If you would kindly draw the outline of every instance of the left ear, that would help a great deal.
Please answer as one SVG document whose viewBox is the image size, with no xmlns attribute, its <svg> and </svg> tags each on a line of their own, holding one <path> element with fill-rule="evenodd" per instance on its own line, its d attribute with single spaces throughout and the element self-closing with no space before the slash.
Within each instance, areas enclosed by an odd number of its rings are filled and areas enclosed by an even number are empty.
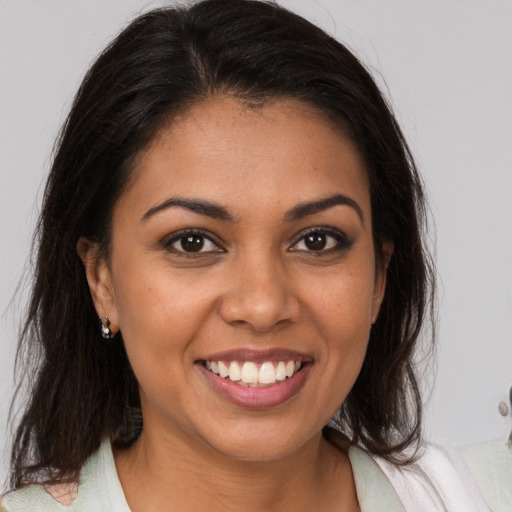
<svg viewBox="0 0 512 512">
<path fill-rule="evenodd" d="M 387 270 L 394 251 L 394 244 L 391 242 L 385 242 L 381 248 L 382 260 L 376 266 L 375 279 L 371 313 L 371 322 L 372 326 L 376 322 L 385 293 L 387 277 Z"/>
</svg>

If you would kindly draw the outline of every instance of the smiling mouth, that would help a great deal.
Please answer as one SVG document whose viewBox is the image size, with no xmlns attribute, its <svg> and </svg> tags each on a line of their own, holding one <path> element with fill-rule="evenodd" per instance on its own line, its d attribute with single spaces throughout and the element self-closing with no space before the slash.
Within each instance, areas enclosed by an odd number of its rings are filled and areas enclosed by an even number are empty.
<svg viewBox="0 0 512 512">
<path fill-rule="evenodd" d="M 204 361 L 204 367 L 212 373 L 241 386 L 255 388 L 260 388 L 273 386 L 290 378 L 300 371 L 303 366 L 303 362 L 293 360 L 265 361 L 261 363 L 246 361 L 242 363 L 237 361 L 220 361 Z"/>
</svg>

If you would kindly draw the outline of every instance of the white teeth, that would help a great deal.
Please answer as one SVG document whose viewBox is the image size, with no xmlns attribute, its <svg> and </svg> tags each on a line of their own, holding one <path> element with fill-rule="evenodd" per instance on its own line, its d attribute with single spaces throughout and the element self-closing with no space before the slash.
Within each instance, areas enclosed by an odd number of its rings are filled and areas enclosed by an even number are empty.
<svg viewBox="0 0 512 512">
<path fill-rule="evenodd" d="M 233 381 L 238 381 L 241 379 L 241 375 L 240 368 L 237 362 L 233 361 L 230 363 L 229 370 L 229 379 Z"/>
<path fill-rule="evenodd" d="M 258 381 L 262 384 L 272 384 L 276 382 L 276 371 L 272 362 L 264 362 L 260 368 L 259 373 Z"/>
<path fill-rule="evenodd" d="M 277 366 L 276 369 L 276 380 L 281 381 L 285 380 L 286 376 L 286 366 L 284 362 L 280 361 Z"/>
<path fill-rule="evenodd" d="M 249 384 L 254 384 L 258 382 L 258 369 L 255 363 L 251 362 L 244 362 L 241 372 L 241 378 L 242 382 Z"/>
<path fill-rule="evenodd" d="M 280 361 L 276 363 L 271 361 L 264 362 L 260 365 L 251 361 L 247 361 L 242 364 L 236 361 L 205 361 L 205 367 L 213 373 L 237 383 L 254 387 L 260 385 L 271 385 L 276 383 L 276 381 L 282 381 L 293 376 L 302 366 L 302 361 L 287 360 L 289 361 Z"/>
<path fill-rule="evenodd" d="M 219 361 L 218 364 L 219 374 L 222 378 L 226 378 L 229 374 L 229 369 L 223 361 Z"/>
</svg>

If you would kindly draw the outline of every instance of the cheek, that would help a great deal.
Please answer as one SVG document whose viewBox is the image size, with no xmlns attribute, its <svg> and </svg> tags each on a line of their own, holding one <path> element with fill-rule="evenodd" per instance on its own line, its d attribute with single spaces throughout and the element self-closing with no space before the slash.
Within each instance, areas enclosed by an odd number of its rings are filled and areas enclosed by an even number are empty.
<svg viewBox="0 0 512 512">
<path fill-rule="evenodd" d="M 312 312 L 311 317 L 316 329 L 321 335 L 325 343 L 325 350 L 322 355 L 325 361 L 325 371 L 329 378 L 325 381 L 336 382 L 335 387 L 346 394 L 356 380 L 365 357 L 371 327 L 373 294 L 373 272 L 372 261 L 368 264 L 352 272 L 340 272 L 317 284 L 310 296 L 308 309 Z"/>
<path fill-rule="evenodd" d="M 361 306 L 368 310 L 368 305 L 365 300 L 364 305 L 358 305 L 358 301 L 347 298 L 330 309 L 325 309 L 320 319 L 320 328 L 326 341 L 329 371 L 335 375 L 337 380 L 347 381 L 350 387 L 357 377 L 365 356 L 369 337 L 371 324 L 369 312 L 362 315 Z"/>
<path fill-rule="evenodd" d="M 144 271 L 129 269 L 118 273 L 119 279 L 115 279 L 116 304 L 120 328 L 130 360 L 137 375 L 137 367 L 143 366 L 168 369 L 173 366 L 178 368 L 197 332 L 205 322 L 211 308 L 212 299 L 209 295 L 208 286 L 198 290 L 197 280 L 192 281 L 191 277 L 173 275 L 168 268 L 148 265 L 141 265 Z"/>
<path fill-rule="evenodd" d="M 198 293 L 197 288 L 177 279 L 171 279 L 168 271 L 154 269 L 150 272 L 131 272 L 129 280 L 125 279 L 117 282 L 119 294 L 118 309 L 120 328 L 129 360 L 140 387 L 141 399 L 145 407 L 159 412 L 165 416 L 169 415 L 169 404 L 170 396 L 177 412 L 193 399 L 192 393 L 191 370 L 194 361 L 193 352 L 198 332 L 207 320 L 211 300 L 205 291 Z M 178 422 L 180 418 L 176 417 L 173 421 Z"/>
<path fill-rule="evenodd" d="M 317 282 L 310 288 L 308 306 L 321 329 L 329 331 L 329 339 L 341 337 L 344 339 L 358 341 L 361 333 L 369 332 L 372 316 L 374 288 L 374 274 L 372 262 L 357 268 L 348 270 L 343 268 L 324 277 L 321 282 Z"/>
</svg>

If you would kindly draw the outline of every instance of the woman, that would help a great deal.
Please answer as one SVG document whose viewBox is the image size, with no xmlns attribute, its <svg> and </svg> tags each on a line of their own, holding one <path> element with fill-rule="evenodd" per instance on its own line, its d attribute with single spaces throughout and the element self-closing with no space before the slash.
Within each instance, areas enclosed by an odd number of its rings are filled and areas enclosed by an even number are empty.
<svg viewBox="0 0 512 512">
<path fill-rule="evenodd" d="M 432 300 L 433 272 L 422 239 L 424 204 L 421 182 L 399 128 L 370 76 L 348 50 L 305 20 L 270 3 L 241 0 L 207 0 L 190 8 L 155 10 L 132 22 L 97 60 L 83 82 L 63 130 L 47 185 L 40 223 L 38 267 L 21 348 L 37 361 L 38 373 L 13 447 L 11 493 L 4 497 L 3 510 L 65 510 L 234 510 L 489 510 L 500 497 L 497 483 L 481 490 L 459 454 L 421 445 L 421 399 L 413 362 L 418 337 Z M 508 465 L 505 447 L 491 447 Z M 470 466 L 478 458 L 474 451 L 465 456 Z"/>
</svg>

